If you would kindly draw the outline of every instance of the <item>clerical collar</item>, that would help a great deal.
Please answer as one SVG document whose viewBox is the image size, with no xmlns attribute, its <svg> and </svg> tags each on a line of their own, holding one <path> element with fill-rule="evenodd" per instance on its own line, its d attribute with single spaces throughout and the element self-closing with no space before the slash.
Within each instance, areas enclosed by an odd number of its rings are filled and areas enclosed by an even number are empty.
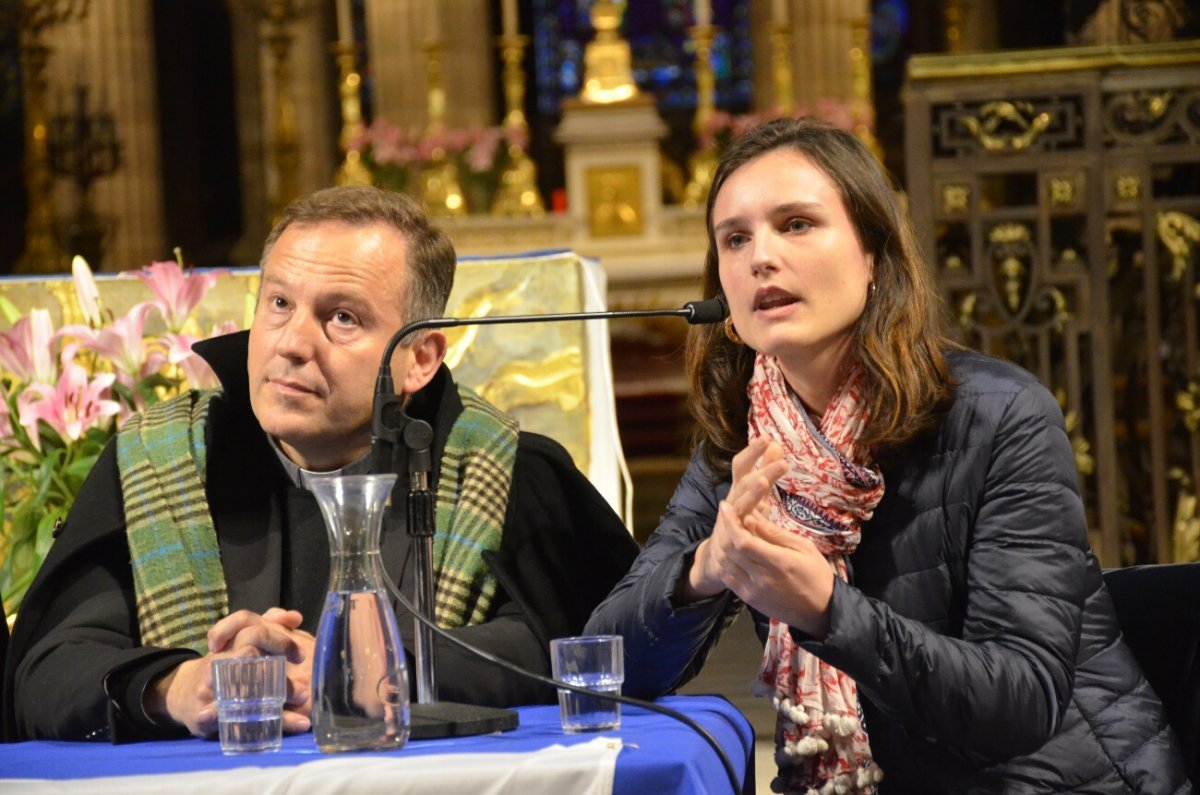
<svg viewBox="0 0 1200 795">
<path fill-rule="evenodd" d="M 268 435 L 272 448 L 275 452 L 291 482 L 297 487 L 309 490 L 309 479 L 313 477 L 369 474 L 371 459 L 369 452 L 363 456 L 337 470 L 318 472 L 303 469 L 289 458 L 282 449 L 277 439 Z"/>
</svg>

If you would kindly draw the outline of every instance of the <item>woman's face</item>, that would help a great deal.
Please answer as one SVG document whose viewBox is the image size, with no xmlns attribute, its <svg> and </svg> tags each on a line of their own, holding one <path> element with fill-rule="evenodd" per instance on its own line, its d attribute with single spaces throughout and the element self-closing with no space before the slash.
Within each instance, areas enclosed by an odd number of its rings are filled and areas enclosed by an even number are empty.
<svg viewBox="0 0 1200 795">
<path fill-rule="evenodd" d="M 838 190 L 825 173 L 799 151 L 783 147 L 760 155 L 729 175 L 714 201 L 712 216 L 721 284 L 738 334 L 752 349 L 776 357 L 793 388 L 800 383 L 838 378 L 851 347 L 852 329 L 863 311 L 873 274 L 872 257 L 863 250 Z"/>
</svg>

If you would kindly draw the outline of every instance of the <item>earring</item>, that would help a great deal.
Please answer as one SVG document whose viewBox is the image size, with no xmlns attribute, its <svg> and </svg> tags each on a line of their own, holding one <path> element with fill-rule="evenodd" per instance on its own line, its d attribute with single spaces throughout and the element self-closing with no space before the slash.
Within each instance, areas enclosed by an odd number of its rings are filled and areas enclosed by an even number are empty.
<svg viewBox="0 0 1200 795">
<path fill-rule="evenodd" d="M 735 344 L 744 344 L 743 340 L 738 335 L 734 326 L 732 317 L 726 317 L 724 321 L 724 333 L 729 340 Z"/>
</svg>

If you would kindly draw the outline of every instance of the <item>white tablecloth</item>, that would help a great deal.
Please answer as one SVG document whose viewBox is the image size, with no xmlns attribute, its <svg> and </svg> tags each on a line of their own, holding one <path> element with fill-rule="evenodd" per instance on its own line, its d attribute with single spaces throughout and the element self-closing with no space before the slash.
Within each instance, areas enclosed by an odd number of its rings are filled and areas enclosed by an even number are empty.
<svg viewBox="0 0 1200 795">
<path fill-rule="evenodd" d="M 254 756 L 246 756 L 247 766 L 228 770 L 67 780 L 8 779 L 0 783 L 0 792 L 45 795 L 64 793 L 88 795 L 305 795 L 384 795 L 425 795 L 432 792 L 441 795 L 526 795 L 530 793 L 562 793 L 566 795 L 611 795 L 617 756 L 622 746 L 620 739 L 601 736 L 584 743 L 569 746 L 555 745 L 528 753 L 431 754 L 411 757 L 351 755 L 320 759 L 292 767 L 254 767 Z"/>
</svg>

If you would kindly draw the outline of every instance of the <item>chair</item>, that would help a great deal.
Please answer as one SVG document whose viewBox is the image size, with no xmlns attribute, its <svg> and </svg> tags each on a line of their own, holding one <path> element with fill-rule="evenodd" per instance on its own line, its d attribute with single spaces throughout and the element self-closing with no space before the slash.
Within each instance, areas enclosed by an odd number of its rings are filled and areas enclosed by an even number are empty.
<svg viewBox="0 0 1200 795">
<path fill-rule="evenodd" d="M 1122 633 L 1152 686 L 1164 705 L 1169 723 L 1174 729 L 1184 752 L 1187 771 L 1193 782 L 1200 782 L 1200 613 L 1196 599 L 1200 591 L 1200 562 L 1192 563 L 1145 565 L 1104 571 L 1105 585 L 1111 596 Z"/>
</svg>

